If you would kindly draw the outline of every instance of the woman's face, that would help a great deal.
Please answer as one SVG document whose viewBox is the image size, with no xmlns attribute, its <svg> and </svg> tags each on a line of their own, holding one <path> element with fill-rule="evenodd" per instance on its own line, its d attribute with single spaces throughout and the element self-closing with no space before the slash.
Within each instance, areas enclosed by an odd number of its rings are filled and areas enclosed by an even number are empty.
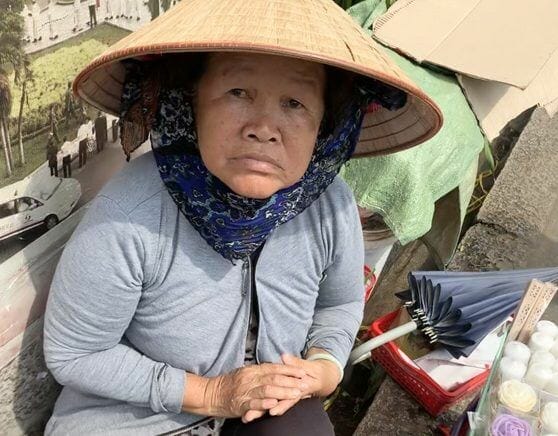
<svg viewBox="0 0 558 436">
<path fill-rule="evenodd" d="M 208 170 L 236 193 L 245 197 L 263 199 L 297 182 L 305 173 L 311 158 L 324 111 L 325 71 L 323 65 L 305 61 L 271 55 L 228 53 L 219 53 L 210 55 L 205 72 L 199 81 L 195 103 L 196 123 L 201 157 Z"/>
</svg>

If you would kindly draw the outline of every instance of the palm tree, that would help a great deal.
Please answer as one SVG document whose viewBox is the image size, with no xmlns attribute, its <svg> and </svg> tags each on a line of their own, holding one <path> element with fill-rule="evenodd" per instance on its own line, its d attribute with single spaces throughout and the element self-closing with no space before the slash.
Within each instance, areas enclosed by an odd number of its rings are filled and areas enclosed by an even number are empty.
<svg viewBox="0 0 558 436">
<path fill-rule="evenodd" d="M 11 110 L 12 100 L 10 85 L 5 71 L 0 69 L 0 135 L 2 138 L 2 142 L 5 156 L 7 176 L 10 177 L 13 171 L 13 160 L 11 150 L 10 138 L 7 121 Z"/>
</svg>

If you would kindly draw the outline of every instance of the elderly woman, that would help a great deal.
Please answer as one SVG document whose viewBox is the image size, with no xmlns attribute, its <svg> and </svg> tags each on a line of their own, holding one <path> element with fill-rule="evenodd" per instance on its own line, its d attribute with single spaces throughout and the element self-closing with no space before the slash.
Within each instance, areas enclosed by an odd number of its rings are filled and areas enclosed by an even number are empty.
<svg viewBox="0 0 558 436">
<path fill-rule="evenodd" d="M 336 389 L 361 320 L 363 305 L 363 245 L 356 204 L 346 185 L 335 175 L 350 156 L 384 153 L 414 145 L 434 135 L 442 121 L 435 105 L 379 53 L 371 40 L 331 1 L 205 0 L 184 3 L 123 40 L 79 73 L 73 86 L 78 95 L 104 111 L 121 114 L 123 147 L 127 155 L 149 137 L 154 150 L 132 161 L 95 199 L 65 249 L 53 281 L 45 322 L 44 347 L 47 365 L 63 388 L 45 434 L 153 435 L 157 434 L 320 435 L 334 434 L 319 400 Z"/>
</svg>

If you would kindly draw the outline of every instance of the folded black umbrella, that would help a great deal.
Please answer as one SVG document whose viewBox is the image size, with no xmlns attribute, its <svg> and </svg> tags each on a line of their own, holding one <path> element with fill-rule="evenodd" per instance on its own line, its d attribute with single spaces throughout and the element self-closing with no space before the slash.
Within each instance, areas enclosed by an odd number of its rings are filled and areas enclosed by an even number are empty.
<svg viewBox="0 0 558 436">
<path fill-rule="evenodd" d="M 419 330 L 426 336 L 431 344 L 439 344 L 445 348 L 456 358 L 469 355 L 485 337 L 512 314 L 519 304 L 527 286 L 533 278 L 545 282 L 558 282 L 558 268 L 533 269 L 503 271 L 469 272 L 418 271 L 410 273 L 408 279 L 409 289 L 395 295 L 403 300 L 412 321 L 371 339 L 354 349 L 348 361 L 355 364 L 369 357 L 371 350 L 412 331 Z"/>
</svg>

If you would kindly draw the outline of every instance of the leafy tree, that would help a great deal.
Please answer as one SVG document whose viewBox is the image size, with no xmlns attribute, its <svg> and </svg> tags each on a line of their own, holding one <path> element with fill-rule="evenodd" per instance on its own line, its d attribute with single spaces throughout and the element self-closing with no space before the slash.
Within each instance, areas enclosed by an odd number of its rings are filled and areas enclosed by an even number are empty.
<svg viewBox="0 0 558 436">
<path fill-rule="evenodd" d="M 2 133 L 2 139 L 5 150 L 6 166 L 9 175 L 11 175 L 13 167 L 8 119 L 12 103 L 12 98 L 10 86 L 5 68 L 10 68 L 14 73 L 14 83 L 18 86 L 24 86 L 25 82 L 29 77 L 29 72 L 27 56 L 25 52 L 23 43 L 24 31 L 24 23 L 23 18 L 20 14 L 24 5 L 23 0 L 0 0 L 0 69 L 0 113 L 0 126 Z M 20 156 L 22 163 L 25 161 L 22 142 L 20 139 Z"/>
</svg>

